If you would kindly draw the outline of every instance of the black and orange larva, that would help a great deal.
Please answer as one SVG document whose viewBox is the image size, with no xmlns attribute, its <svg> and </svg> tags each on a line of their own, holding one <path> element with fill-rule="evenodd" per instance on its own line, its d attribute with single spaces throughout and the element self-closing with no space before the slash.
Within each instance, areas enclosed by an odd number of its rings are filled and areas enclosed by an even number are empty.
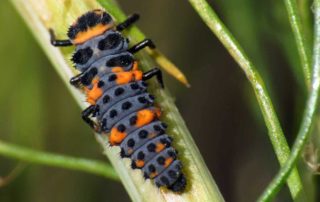
<svg viewBox="0 0 320 202">
<path fill-rule="evenodd" d="M 138 20 L 139 16 L 135 14 L 129 17 L 121 24 L 115 25 L 111 16 L 107 13 L 99 9 L 86 13 L 78 18 L 75 23 L 71 25 L 67 34 L 70 39 L 64 40 L 56 40 L 53 31 L 50 30 L 52 46 L 67 46 L 76 45 L 76 50 L 72 58 L 76 68 L 82 73 L 70 79 L 71 84 L 77 87 L 81 87 L 86 91 L 87 101 L 91 105 L 81 113 L 85 122 L 89 124 L 93 129 L 100 133 L 105 133 L 109 134 L 109 144 L 112 146 L 121 146 L 121 157 L 131 158 L 133 170 L 137 168 L 142 170 L 146 179 L 152 179 L 158 187 L 166 187 L 175 192 L 183 192 L 186 186 L 186 179 L 182 171 L 182 164 L 177 158 L 177 151 L 171 146 L 172 138 L 166 134 L 166 124 L 159 120 L 160 114 L 160 109 L 154 106 L 154 97 L 147 92 L 147 84 L 145 81 L 155 76 L 163 88 L 162 73 L 157 67 L 147 72 L 143 72 L 138 69 L 137 61 L 135 61 L 133 54 L 145 47 L 156 48 L 151 40 L 147 39 L 129 48 L 129 40 L 123 36 L 120 32 L 125 29 Z M 96 121 L 91 120 L 96 116 Z"/>
</svg>

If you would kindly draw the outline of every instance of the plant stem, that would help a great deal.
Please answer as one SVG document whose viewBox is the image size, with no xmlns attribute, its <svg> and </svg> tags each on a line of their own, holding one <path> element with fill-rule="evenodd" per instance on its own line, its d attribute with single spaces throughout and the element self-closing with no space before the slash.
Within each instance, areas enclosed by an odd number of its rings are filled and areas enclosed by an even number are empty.
<svg viewBox="0 0 320 202">
<path fill-rule="evenodd" d="M 16 159 L 27 162 L 57 167 L 74 170 L 78 170 L 102 176 L 108 179 L 119 180 L 118 176 L 114 170 L 111 166 L 105 163 L 98 161 L 81 158 L 69 157 L 70 156 L 61 155 L 38 151 L 7 143 L 3 141 L 0 141 L 0 154 L 7 157 Z"/>
<path fill-rule="evenodd" d="M 269 131 L 269 136 L 273 145 L 276 154 L 279 161 L 281 165 L 284 165 L 288 158 L 290 154 L 290 150 L 282 130 L 278 119 L 272 103 L 263 81 L 257 70 L 247 56 L 239 44 L 235 39 L 230 32 L 221 21 L 215 12 L 205 0 L 189 0 L 189 1 L 193 7 L 211 30 L 218 38 L 226 48 L 245 73 L 253 88 L 255 93 L 266 124 Z M 297 169 L 294 169 L 288 181 L 288 185 L 292 196 L 295 199 L 302 189 L 302 185 Z"/>
<path fill-rule="evenodd" d="M 160 89 L 155 81 L 150 81 L 151 86 L 150 93 L 155 95 L 157 103 L 161 108 L 163 113 L 161 119 L 169 125 L 167 132 L 175 139 L 174 145 L 179 151 L 179 157 L 182 161 L 184 165 L 184 169 L 187 179 L 187 190 L 181 194 L 176 194 L 170 191 L 158 188 L 148 180 L 143 179 L 142 171 L 130 169 L 130 159 L 120 159 L 119 153 L 120 151 L 119 147 L 111 147 L 107 145 L 108 137 L 103 135 L 95 134 L 96 138 L 103 148 L 105 155 L 107 155 L 119 176 L 127 191 L 133 201 L 150 201 L 150 199 L 157 201 L 200 201 L 198 202 L 214 201 L 219 202 L 224 200 L 203 160 L 190 134 L 174 103 L 172 98 L 167 91 Z M 61 49 L 52 46 L 49 39 L 48 28 L 53 28 L 59 37 L 64 38 L 67 27 L 74 22 L 76 18 L 89 10 L 96 9 L 102 7 L 94 0 L 79 1 L 77 0 L 48 0 L 44 1 L 34 0 L 11 0 L 19 12 L 23 17 L 58 72 L 67 87 L 75 98 L 81 108 L 88 107 L 84 103 L 84 94 L 80 91 L 72 87 L 69 83 L 69 79 L 77 73 L 72 66 L 70 59 L 73 49 L 69 48 Z M 140 68 L 144 71 L 155 66 L 155 62 L 151 59 L 149 55 L 142 52 L 137 55 L 139 60 Z M 123 13 L 116 5 L 109 1 L 104 1 L 106 10 L 114 16 L 118 22 L 125 18 Z M 136 28 L 131 28 L 129 37 L 133 39 L 138 39 L 143 36 L 137 32 L 132 33 Z"/>
<path fill-rule="evenodd" d="M 315 25 L 315 30 L 314 34 L 315 38 L 314 42 L 313 57 L 312 82 L 311 89 L 306 105 L 302 122 L 297 138 L 294 143 L 291 155 L 286 163 L 281 169 L 276 176 L 269 185 L 259 199 L 259 201 L 270 201 L 280 189 L 282 184 L 284 183 L 297 161 L 300 156 L 302 151 L 311 132 L 310 132 L 313 121 L 314 123 L 318 103 L 320 88 L 320 0 L 314 0 Z"/>
<path fill-rule="evenodd" d="M 309 48 L 307 46 L 307 42 L 305 33 L 303 31 L 302 23 L 301 18 L 299 14 L 297 2 L 296 0 L 284 0 L 287 10 L 289 19 L 294 35 L 300 58 L 301 65 L 303 70 L 305 82 L 308 88 L 310 87 L 311 78 L 310 68 L 311 70 L 310 52 Z"/>
</svg>

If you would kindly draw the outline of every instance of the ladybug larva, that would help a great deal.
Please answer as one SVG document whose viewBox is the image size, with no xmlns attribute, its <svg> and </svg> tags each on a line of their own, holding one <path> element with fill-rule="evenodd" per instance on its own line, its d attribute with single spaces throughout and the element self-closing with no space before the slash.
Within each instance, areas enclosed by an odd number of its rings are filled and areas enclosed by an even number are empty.
<svg viewBox="0 0 320 202">
<path fill-rule="evenodd" d="M 122 35 L 121 31 L 127 28 L 139 19 L 139 15 L 135 14 L 129 17 L 122 23 L 116 25 L 110 15 L 103 10 L 97 9 L 88 12 L 79 17 L 70 27 L 67 34 L 69 39 L 65 40 L 56 40 L 54 33 L 50 30 L 52 46 L 69 46 L 74 45 L 76 49 L 72 57 L 76 69 L 82 72 L 71 79 L 70 83 L 76 87 L 83 88 L 86 94 L 87 101 L 91 105 L 82 112 L 82 117 L 85 122 L 97 132 L 108 134 L 110 146 L 120 146 L 121 150 L 120 156 L 124 158 L 130 158 L 132 162 L 130 166 L 134 169 L 141 169 L 143 173 L 144 178 L 153 180 L 158 187 L 166 187 L 175 192 L 183 192 L 186 186 L 186 179 L 182 171 L 182 164 L 177 158 L 177 151 L 171 146 L 172 138 L 166 134 L 166 124 L 160 121 L 160 109 L 154 105 L 154 96 L 147 92 L 147 84 L 145 81 L 155 76 L 163 88 L 162 73 L 157 67 L 146 72 L 139 70 L 137 61 L 134 58 L 134 54 L 145 47 L 154 48 L 156 47 L 150 39 L 146 39 L 139 43 L 129 48 L 129 40 Z"/>
</svg>

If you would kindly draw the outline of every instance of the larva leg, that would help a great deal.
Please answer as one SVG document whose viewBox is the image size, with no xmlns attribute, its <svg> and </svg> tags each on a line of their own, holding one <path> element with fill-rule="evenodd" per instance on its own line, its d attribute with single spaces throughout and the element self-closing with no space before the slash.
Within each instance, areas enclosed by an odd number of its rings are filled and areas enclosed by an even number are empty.
<svg viewBox="0 0 320 202">
<path fill-rule="evenodd" d="M 49 29 L 50 37 L 50 41 L 52 45 L 57 47 L 60 46 L 62 47 L 69 46 L 73 45 L 71 41 L 69 39 L 65 40 L 57 40 L 53 30 L 51 29 Z"/>
<path fill-rule="evenodd" d="M 144 80 L 144 81 L 149 79 L 153 77 L 153 76 L 157 76 L 156 77 L 162 88 L 164 88 L 164 84 L 162 76 L 162 73 L 160 69 L 158 68 L 154 68 L 150 70 L 144 73 L 143 72 L 142 80 Z"/>
<path fill-rule="evenodd" d="M 96 106 L 97 105 L 91 105 L 82 112 L 82 119 L 93 129 L 98 132 L 99 132 L 99 128 L 100 128 L 90 117 L 90 116 L 94 116 L 94 115 L 97 111 L 98 110 Z"/>
<path fill-rule="evenodd" d="M 78 87 L 80 85 L 82 78 L 86 75 L 83 73 L 81 73 L 71 78 L 69 82 L 70 82 L 70 84 L 76 87 Z"/>
<path fill-rule="evenodd" d="M 148 47 L 152 49 L 154 49 L 156 47 L 154 43 L 153 43 L 151 39 L 146 39 L 142 41 L 130 48 L 128 51 L 129 52 L 133 54 L 146 47 Z"/>
<path fill-rule="evenodd" d="M 116 26 L 116 30 L 118 31 L 122 31 L 130 26 L 138 20 L 139 20 L 139 16 L 138 14 L 134 14 L 130 16 L 125 20 L 125 21 L 120 24 Z"/>
</svg>

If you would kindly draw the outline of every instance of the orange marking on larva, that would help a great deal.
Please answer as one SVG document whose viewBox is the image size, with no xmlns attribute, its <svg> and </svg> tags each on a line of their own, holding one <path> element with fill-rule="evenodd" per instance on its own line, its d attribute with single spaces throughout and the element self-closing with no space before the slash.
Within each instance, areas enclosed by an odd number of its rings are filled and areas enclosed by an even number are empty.
<svg viewBox="0 0 320 202">
<path fill-rule="evenodd" d="M 113 67 L 112 70 L 113 73 L 123 72 L 124 71 L 122 67 Z"/>
<path fill-rule="evenodd" d="M 162 151 L 165 147 L 165 145 L 159 142 L 159 143 L 156 144 L 156 149 L 154 150 L 158 153 Z"/>
<path fill-rule="evenodd" d="M 137 112 L 137 119 L 136 124 L 135 124 L 137 128 L 141 127 L 149 123 L 154 119 L 155 115 L 153 111 L 149 109 L 144 109 Z"/>
<path fill-rule="evenodd" d="M 125 132 L 121 132 L 117 130 L 119 129 L 116 128 L 112 128 L 111 131 L 109 138 L 109 142 L 112 146 L 117 145 L 119 145 L 124 139 L 127 135 Z"/>
<path fill-rule="evenodd" d="M 144 166 L 145 162 L 142 160 L 136 160 L 135 163 L 138 168 L 142 168 Z"/>
<path fill-rule="evenodd" d="M 97 25 L 91 28 L 88 28 L 86 31 L 80 32 L 76 35 L 73 41 L 73 43 L 77 45 L 77 44 L 81 44 L 94 37 L 100 35 L 106 31 L 114 26 L 114 24 L 109 24 L 105 25 L 101 24 L 97 24 Z"/>
<path fill-rule="evenodd" d="M 138 70 L 134 70 L 136 71 L 132 71 L 133 74 L 136 81 L 139 80 L 141 80 L 143 75 L 142 71 Z"/>
<path fill-rule="evenodd" d="M 160 108 L 156 108 L 155 113 L 158 118 L 161 116 L 161 112 Z"/>
<path fill-rule="evenodd" d="M 133 76 L 132 72 L 121 72 L 116 74 L 117 76 L 116 83 L 119 84 L 119 85 L 128 83 L 133 80 Z"/>
<path fill-rule="evenodd" d="M 155 178 L 158 174 L 157 172 L 152 172 L 151 174 L 150 172 L 150 177 L 151 179 Z"/>
<path fill-rule="evenodd" d="M 138 70 L 138 62 L 136 61 L 134 61 L 132 70 Z"/>
<path fill-rule="evenodd" d="M 98 87 L 99 77 L 98 79 L 97 77 L 93 79 L 92 84 L 93 86 L 91 90 L 87 89 L 87 88 L 85 89 L 87 98 L 87 102 L 93 105 L 95 104 L 97 99 L 100 98 L 103 92 L 101 88 Z"/>
<path fill-rule="evenodd" d="M 164 167 L 166 168 L 172 163 L 174 159 L 171 157 L 170 157 L 166 159 L 165 162 Z"/>
</svg>

